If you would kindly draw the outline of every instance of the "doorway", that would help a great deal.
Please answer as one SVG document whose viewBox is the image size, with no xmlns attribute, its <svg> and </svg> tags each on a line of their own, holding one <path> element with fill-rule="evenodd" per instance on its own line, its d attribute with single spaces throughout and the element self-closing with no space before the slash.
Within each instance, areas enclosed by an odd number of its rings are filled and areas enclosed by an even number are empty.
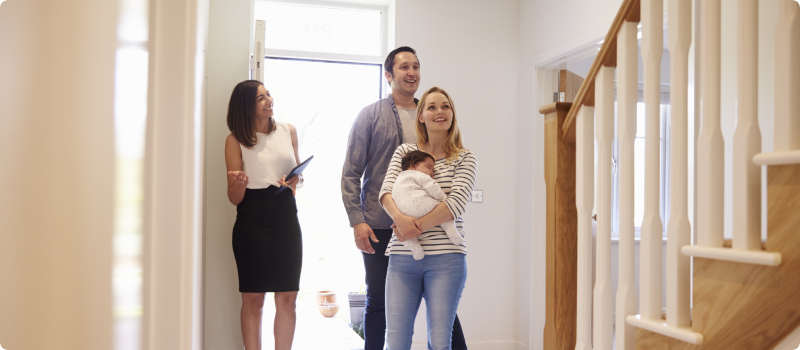
<svg viewBox="0 0 800 350">
<path fill-rule="evenodd" d="M 297 130 L 301 161 L 313 155 L 314 160 L 304 173 L 305 182 L 298 187 L 297 196 L 298 215 L 303 235 L 303 265 L 297 303 L 297 330 L 294 349 L 318 349 L 315 342 L 324 339 L 327 348 L 337 341 L 345 345 L 360 341 L 349 329 L 351 322 L 347 297 L 349 293 L 365 291 L 362 255 L 355 247 L 340 190 L 341 170 L 345 159 L 347 142 L 352 124 L 361 109 L 379 99 L 381 92 L 381 64 L 372 64 L 273 57 L 266 57 L 264 63 L 264 84 L 274 98 L 275 118 L 277 122 L 292 124 Z M 333 320 L 325 320 L 316 310 L 316 292 L 325 290 L 336 292 L 339 309 Z M 264 349 L 273 349 L 272 326 L 274 314 L 274 294 L 269 293 L 265 305 L 263 329 Z M 308 334 L 313 328 L 318 334 Z"/>
<path fill-rule="evenodd" d="M 255 20 L 265 20 L 263 83 L 273 97 L 276 122 L 292 124 L 297 130 L 300 161 L 314 155 L 314 160 L 304 172 L 305 182 L 297 188 L 298 215 L 303 236 L 303 264 L 297 303 L 297 321 L 293 350 L 331 349 L 351 350 L 363 348 L 363 341 L 354 330 L 360 322 L 351 319 L 348 294 L 365 292 L 363 259 L 360 252 L 356 249 L 341 193 L 341 174 L 346 155 L 347 143 L 352 125 L 361 110 L 383 97 L 383 62 L 385 12 L 379 9 L 324 7 L 295 3 L 255 2 Z M 273 349 L 274 294 L 268 292 L 265 304 L 262 333 L 264 350 Z M 317 309 L 317 295 L 319 291 L 332 291 L 339 311 L 332 317 L 323 317 Z"/>
</svg>

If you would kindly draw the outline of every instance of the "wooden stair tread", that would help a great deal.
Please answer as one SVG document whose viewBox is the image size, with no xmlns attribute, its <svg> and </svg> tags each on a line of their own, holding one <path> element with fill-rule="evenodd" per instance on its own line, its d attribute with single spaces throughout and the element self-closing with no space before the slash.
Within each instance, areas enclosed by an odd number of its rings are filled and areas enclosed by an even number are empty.
<svg viewBox="0 0 800 350">
<path fill-rule="evenodd" d="M 666 312 L 662 312 L 661 317 L 662 320 L 665 321 L 666 321 L 667 316 Z M 690 327 L 692 323 L 690 319 Z"/>
<path fill-rule="evenodd" d="M 723 247 L 728 248 L 732 248 L 732 239 L 727 239 L 723 240 Z M 761 250 L 766 251 L 767 251 L 766 246 L 766 242 L 762 242 L 761 246 Z"/>
</svg>

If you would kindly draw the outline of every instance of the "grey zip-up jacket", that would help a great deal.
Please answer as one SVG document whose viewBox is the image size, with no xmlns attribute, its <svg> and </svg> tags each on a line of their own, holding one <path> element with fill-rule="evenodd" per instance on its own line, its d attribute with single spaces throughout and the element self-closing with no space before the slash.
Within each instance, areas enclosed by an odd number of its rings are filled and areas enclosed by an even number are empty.
<svg viewBox="0 0 800 350">
<path fill-rule="evenodd" d="M 380 205 L 378 196 L 391 159 L 396 148 L 401 144 L 407 142 L 403 137 L 402 126 L 393 97 L 389 96 L 363 108 L 357 117 L 350 131 L 345 162 L 343 168 L 341 182 L 342 197 L 351 227 L 357 224 L 366 222 L 373 229 L 389 229 L 393 221 Z"/>
</svg>

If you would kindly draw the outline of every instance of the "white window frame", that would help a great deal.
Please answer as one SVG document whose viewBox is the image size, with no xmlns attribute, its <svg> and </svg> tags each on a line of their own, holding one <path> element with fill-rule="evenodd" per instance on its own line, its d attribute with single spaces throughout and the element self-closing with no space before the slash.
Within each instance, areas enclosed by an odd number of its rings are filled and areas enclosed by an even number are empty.
<svg viewBox="0 0 800 350">
<path fill-rule="evenodd" d="M 660 214 L 662 222 L 662 239 L 666 241 L 667 235 L 667 221 L 669 217 L 669 166 L 669 161 L 670 155 L 668 146 L 670 137 L 669 126 L 669 112 L 661 119 L 660 126 L 660 131 L 661 135 L 660 148 L 661 159 L 660 164 Z M 612 179 L 612 228 L 611 237 L 612 241 L 619 241 L 619 173 L 618 169 L 619 161 L 619 149 L 618 140 L 616 136 L 617 124 L 616 101 L 615 102 L 615 135 L 612 145 L 612 163 L 614 161 Z M 641 226 L 635 226 L 634 239 L 638 242 L 641 238 Z M 669 85 L 662 85 L 662 94 L 669 94 Z M 638 103 L 643 103 L 643 93 L 640 83 L 639 98 Z M 669 103 L 664 103 L 664 97 L 659 105 L 669 105 Z"/>
<path fill-rule="evenodd" d="M 389 19 L 389 7 L 377 5 L 348 3 L 344 2 L 340 3 L 316 1 L 299 0 L 295 1 L 289 0 L 278 1 L 268 0 L 257 0 L 255 2 L 296 5 L 303 5 L 339 9 L 380 11 L 381 15 L 381 54 L 376 56 L 343 54 L 333 53 L 304 51 L 271 49 L 265 48 L 264 52 L 265 56 L 313 60 L 364 63 L 383 64 L 386 56 L 389 51 L 388 47 Z"/>
</svg>

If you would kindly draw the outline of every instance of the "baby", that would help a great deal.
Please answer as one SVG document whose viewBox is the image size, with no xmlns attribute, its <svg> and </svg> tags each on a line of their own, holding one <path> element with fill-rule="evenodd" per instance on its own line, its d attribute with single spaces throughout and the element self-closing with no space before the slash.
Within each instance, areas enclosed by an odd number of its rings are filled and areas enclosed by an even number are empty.
<svg viewBox="0 0 800 350">
<path fill-rule="evenodd" d="M 429 213 L 441 202 L 447 197 L 443 191 L 433 178 L 434 160 L 430 154 L 416 150 L 408 153 L 403 157 L 401 164 L 402 171 L 398 176 L 393 186 L 392 195 L 395 204 L 402 213 L 418 219 Z M 440 225 L 453 243 L 460 246 L 464 241 L 462 236 L 457 230 L 453 219 Z M 402 242 L 412 253 L 415 260 L 421 260 L 424 256 L 424 251 L 416 237 Z"/>
</svg>

